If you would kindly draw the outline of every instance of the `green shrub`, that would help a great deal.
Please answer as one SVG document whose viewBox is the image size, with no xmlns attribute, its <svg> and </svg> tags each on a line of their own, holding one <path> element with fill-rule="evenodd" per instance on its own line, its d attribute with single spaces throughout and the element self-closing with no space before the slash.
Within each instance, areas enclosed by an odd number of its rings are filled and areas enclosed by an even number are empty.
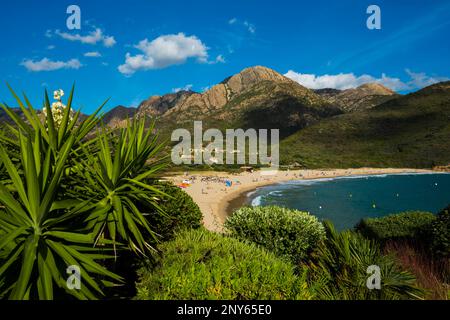
<svg viewBox="0 0 450 320">
<path fill-rule="evenodd" d="M 431 223 L 430 230 L 430 240 L 431 250 L 434 255 L 438 257 L 450 258 L 450 205 L 444 209 L 437 215 L 435 220 Z"/>
<path fill-rule="evenodd" d="M 264 207 L 245 207 L 238 210 L 225 222 L 225 226 L 233 237 L 249 240 L 262 246 L 274 252 L 279 255 L 287 257 L 296 262 L 306 258 L 309 253 L 315 248 L 320 241 L 324 239 L 325 233 L 323 226 L 316 217 L 308 213 L 275 206 L 268 206 Z"/>
<path fill-rule="evenodd" d="M 198 206 L 187 193 L 170 183 L 161 183 L 157 188 L 169 196 L 170 197 L 162 197 L 162 201 L 158 204 L 166 214 L 157 214 L 149 215 L 147 218 L 149 222 L 161 237 L 161 240 L 168 240 L 172 239 L 175 233 L 180 230 L 187 228 L 195 229 L 200 227 L 202 222 L 202 214 Z"/>
<path fill-rule="evenodd" d="M 367 218 L 360 221 L 356 227 L 356 230 L 366 237 L 384 242 L 388 240 L 393 240 L 404 239 L 408 240 L 413 239 L 419 239 L 425 236 L 426 231 L 430 225 L 436 218 L 431 212 L 411 211 L 400 213 L 378 218 Z"/>
<path fill-rule="evenodd" d="M 417 287 L 414 276 L 408 272 L 401 270 L 395 263 L 392 257 L 382 255 L 380 248 L 375 241 L 367 239 L 352 231 L 337 232 L 331 223 L 324 222 L 327 232 L 327 239 L 321 243 L 310 264 L 310 286 L 319 282 L 320 286 L 316 292 L 319 299 L 359 300 L 374 299 L 413 299 L 422 298 L 423 292 Z M 368 276 L 367 268 L 373 264 L 380 268 L 381 289 L 367 289 L 367 283 Z"/>
<path fill-rule="evenodd" d="M 250 299 L 277 299 L 310 298 L 306 289 L 302 292 L 298 291 L 305 287 L 294 274 L 294 266 L 290 263 L 278 258 L 272 253 L 250 243 L 244 243 L 232 238 L 209 232 L 202 228 L 195 230 L 187 230 L 180 232 L 174 240 L 160 244 L 161 254 L 152 268 L 148 267 L 143 268 L 139 271 L 140 279 L 137 285 L 137 299 L 195 299 L 237 299 L 241 300 Z"/>
</svg>

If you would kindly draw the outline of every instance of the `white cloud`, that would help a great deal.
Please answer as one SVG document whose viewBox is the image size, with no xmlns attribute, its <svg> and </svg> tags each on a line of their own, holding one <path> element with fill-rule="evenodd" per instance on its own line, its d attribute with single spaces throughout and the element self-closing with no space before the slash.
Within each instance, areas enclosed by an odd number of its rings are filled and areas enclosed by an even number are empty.
<svg viewBox="0 0 450 320">
<path fill-rule="evenodd" d="M 221 54 L 217 56 L 215 60 L 216 63 L 224 63 L 226 62 L 224 56 L 223 58 L 223 54 L 222 56 Z"/>
<path fill-rule="evenodd" d="M 405 69 L 406 73 L 410 76 L 411 80 L 409 82 L 410 85 L 414 87 L 419 88 L 425 87 L 442 81 L 446 81 L 450 80 L 449 78 L 445 77 L 435 77 L 426 75 L 424 72 L 416 73 L 408 69 Z"/>
<path fill-rule="evenodd" d="M 226 63 L 224 56 L 221 54 L 219 54 L 215 59 L 211 61 L 207 61 L 208 65 L 209 64 Z"/>
<path fill-rule="evenodd" d="M 173 65 L 181 64 L 185 63 L 188 58 L 195 58 L 202 63 L 208 63 L 208 58 L 207 47 L 200 39 L 195 36 L 186 36 L 182 32 L 177 34 L 163 35 L 151 41 L 144 39 L 134 46 L 142 52 L 136 55 L 132 55 L 128 52 L 125 58 L 125 63 L 119 66 L 118 69 L 122 74 L 131 75 L 140 70 L 161 69 Z"/>
<path fill-rule="evenodd" d="M 113 36 L 105 36 L 103 40 L 103 43 L 105 47 L 111 47 L 115 45 L 116 43 L 116 42 Z"/>
<path fill-rule="evenodd" d="M 115 46 L 116 42 L 113 36 L 109 36 L 104 34 L 100 28 L 96 28 L 95 30 L 90 32 L 86 35 L 83 36 L 79 34 L 73 34 L 65 32 L 61 32 L 60 30 L 56 30 L 54 33 L 64 39 L 71 41 L 78 41 L 85 44 L 90 44 L 94 45 L 100 42 L 106 47 L 110 47 Z"/>
<path fill-rule="evenodd" d="M 45 48 L 48 50 L 52 50 L 55 49 L 55 46 L 53 45 L 49 45 Z"/>
<path fill-rule="evenodd" d="M 38 61 L 34 61 L 29 59 L 22 62 L 21 65 L 25 67 L 29 71 L 35 72 L 48 71 L 52 71 L 60 69 L 79 69 L 82 65 L 78 59 L 72 59 L 65 62 L 63 61 L 53 61 L 47 58 L 43 58 L 42 60 Z"/>
<path fill-rule="evenodd" d="M 285 76 L 308 88 L 314 89 L 329 88 L 341 89 L 341 90 L 358 87 L 363 84 L 374 82 L 379 83 L 395 91 L 400 91 L 418 89 L 438 82 L 447 80 L 449 78 L 439 77 L 430 77 L 423 73 L 417 73 L 411 72 L 408 68 L 405 72 L 409 75 L 410 79 L 405 82 L 398 78 L 390 77 L 383 73 L 379 78 L 366 74 L 358 76 L 352 73 L 342 73 L 334 75 L 324 75 L 306 74 L 298 73 L 292 70 L 288 71 Z"/>
<path fill-rule="evenodd" d="M 96 51 L 91 51 L 93 52 L 87 52 L 83 55 L 86 57 L 100 57 L 102 56 L 100 52 Z"/>
<path fill-rule="evenodd" d="M 293 80 L 306 87 L 313 89 L 329 88 L 342 89 L 346 89 L 353 88 L 365 83 L 370 82 L 374 82 L 374 77 L 367 75 L 363 75 L 358 77 L 351 73 L 344 74 L 342 73 L 335 75 L 325 75 L 317 76 L 314 74 L 303 74 L 290 70 L 284 75 Z"/>
<path fill-rule="evenodd" d="M 247 21 L 244 21 L 244 26 L 246 26 L 248 31 L 253 34 L 254 32 L 255 34 L 256 30 L 255 26 Z"/>
<path fill-rule="evenodd" d="M 188 84 L 183 87 L 179 88 L 173 88 L 172 91 L 173 93 L 177 93 L 181 91 L 190 91 L 192 89 L 193 85 L 192 84 Z"/>
<path fill-rule="evenodd" d="M 237 18 L 234 17 L 228 21 L 228 24 L 233 25 L 238 24 L 238 22 L 240 26 L 244 26 L 247 30 L 248 32 L 252 33 L 252 34 L 256 32 L 256 28 L 255 25 L 247 21 L 240 22 Z"/>
<path fill-rule="evenodd" d="M 408 90 L 412 89 L 409 83 L 406 83 L 401 80 L 402 79 L 389 77 L 384 73 L 383 72 L 381 78 L 376 79 L 372 82 L 376 82 L 379 83 L 388 88 L 395 91 L 401 91 Z"/>
</svg>

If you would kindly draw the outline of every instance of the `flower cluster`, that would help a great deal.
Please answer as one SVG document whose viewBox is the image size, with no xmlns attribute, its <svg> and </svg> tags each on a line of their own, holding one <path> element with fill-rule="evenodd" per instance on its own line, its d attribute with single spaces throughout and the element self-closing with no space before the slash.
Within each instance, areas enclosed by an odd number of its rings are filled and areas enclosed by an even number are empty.
<svg viewBox="0 0 450 320">
<path fill-rule="evenodd" d="M 60 126 L 62 122 L 64 114 L 64 111 L 67 106 L 62 103 L 62 96 L 64 96 L 64 91 L 60 89 L 55 91 L 54 92 L 53 96 L 55 101 L 57 102 L 53 102 L 51 106 L 51 110 L 54 122 L 56 127 Z M 44 107 L 43 112 L 46 118 L 47 116 L 47 109 L 45 108 Z M 70 120 L 72 120 L 73 116 L 72 111 L 69 116 Z"/>
<path fill-rule="evenodd" d="M 64 96 L 64 91 L 61 89 L 54 91 L 54 100 L 56 100 L 61 101 L 61 97 Z"/>
</svg>

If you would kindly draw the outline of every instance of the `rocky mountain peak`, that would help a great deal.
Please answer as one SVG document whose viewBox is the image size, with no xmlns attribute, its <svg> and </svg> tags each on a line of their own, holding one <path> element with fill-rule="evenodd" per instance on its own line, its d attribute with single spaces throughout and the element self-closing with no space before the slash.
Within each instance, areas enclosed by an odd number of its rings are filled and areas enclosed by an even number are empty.
<svg viewBox="0 0 450 320">
<path fill-rule="evenodd" d="M 197 93 L 190 91 L 182 90 L 177 92 L 168 94 L 161 96 L 152 96 L 142 102 L 138 107 L 138 114 L 145 114 L 149 115 L 154 116 L 162 115 L 170 109 L 178 105 L 186 100 L 190 96 Z"/>
<path fill-rule="evenodd" d="M 242 71 L 224 80 L 221 84 L 227 86 L 232 93 L 240 93 L 250 88 L 254 85 L 262 81 L 272 81 L 281 82 L 292 81 L 275 71 L 269 68 L 262 66 L 254 66 L 242 70 Z"/>
<path fill-rule="evenodd" d="M 211 87 L 210 89 L 202 93 L 195 93 L 189 96 L 175 107 L 168 110 L 169 114 L 181 111 L 185 112 L 192 112 L 195 108 L 197 113 L 202 113 L 222 108 L 235 97 L 250 90 L 256 85 L 265 81 L 278 82 L 276 83 L 286 82 L 293 83 L 293 81 L 283 76 L 277 72 L 269 68 L 261 66 L 255 66 L 244 69 L 240 72 L 225 79 L 220 83 Z M 296 82 L 295 85 L 301 87 Z"/>
<path fill-rule="evenodd" d="M 331 103 L 340 107 L 344 112 L 351 112 L 371 108 L 397 96 L 397 93 L 379 83 L 374 82 L 372 83 L 367 83 L 354 88 L 343 90 L 329 89 L 323 89 L 315 90 L 313 91 L 321 96 Z"/>
<path fill-rule="evenodd" d="M 105 114 L 103 118 L 103 122 L 111 127 L 120 127 L 125 125 L 126 124 L 126 120 L 134 116 L 137 110 L 136 108 L 119 105 L 106 113 Z"/>
<path fill-rule="evenodd" d="M 355 89 L 359 90 L 365 93 L 369 93 L 372 95 L 392 95 L 396 94 L 396 92 L 386 87 L 379 83 L 374 82 L 372 83 L 367 83 L 360 86 Z"/>
</svg>

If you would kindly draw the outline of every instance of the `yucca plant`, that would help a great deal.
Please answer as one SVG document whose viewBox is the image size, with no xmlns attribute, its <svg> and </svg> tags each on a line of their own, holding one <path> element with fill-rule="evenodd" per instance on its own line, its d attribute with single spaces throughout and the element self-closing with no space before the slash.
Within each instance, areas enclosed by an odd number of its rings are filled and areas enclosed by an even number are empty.
<svg viewBox="0 0 450 320">
<path fill-rule="evenodd" d="M 2 296 L 7 296 L 12 299 L 27 299 L 32 298 L 53 299 L 53 284 L 80 299 L 91 299 L 96 297 L 93 290 L 102 295 L 101 280 L 113 280 L 120 281 L 120 277 L 110 272 L 94 260 L 110 258 L 101 250 L 92 247 L 94 240 L 92 232 L 83 225 L 80 218 L 89 213 L 90 206 L 87 202 L 74 199 L 58 199 L 57 194 L 70 151 L 74 142 L 74 137 L 68 138 L 58 152 L 54 165 L 50 163 L 51 149 L 44 151 L 39 143 L 39 130 L 34 139 L 24 134 L 19 134 L 22 173 L 17 170 L 4 148 L 0 145 L 0 157 L 12 182 L 9 189 L 0 182 L 0 202 L 3 206 L 0 212 L 0 229 L 3 235 L 0 241 L 0 247 L 2 263 L 0 267 L 0 291 Z M 69 290 L 66 285 L 66 268 L 71 265 L 80 267 L 83 284 L 80 290 Z"/>
<path fill-rule="evenodd" d="M 327 239 L 320 245 L 315 257 L 310 264 L 312 283 L 319 281 L 322 285 L 318 291 L 319 298 L 324 299 L 354 300 L 377 299 L 420 299 L 423 295 L 423 291 L 417 287 L 414 276 L 410 273 L 399 268 L 391 257 L 383 255 L 376 242 L 366 239 L 352 231 L 337 232 L 332 224 L 326 221 L 324 224 L 327 232 Z M 380 267 L 381 275 L 381 290 L 374 289 L 369 290 L 365 284 L 369 276 L 366 272 L 369 265 L 376 265 Z"/>
<path fill-rule="evenodd" d="M 157 143 L 157 137 L 153 133 L 153 125 L 146 132 L 144 119 L 133 121 L 117 135 L 104 129 L 87 138 L 94 128 L 99 128 L 100 120 L 97 116 L 102 106 L 83 121 L 79 119 L 81 114 L 72 112 L 73 87 L 66 106 L 63 105 L 59 93 L 57 105 L 50 103 L 47 92 L 44 98 L 44 113 L 38 114 L 24 94 L 24 102 L 10 89 L 23 113 L 23 118 L 14 113 L 6 104 L 0 105 L 16 125 L 7 125 L 6 131 L 0 134 L 0 172 L 3 176 L 0 182 L 0 298 L 25 299 L 31 298 L 52 299 L 56 290 L 61 290 L 81 299 L 90 299 L 102 294 L 102 287 L 120 281 L 120 277 L 106 269 L 103 265 L 110 265 L 105 260 L 116 256 L 116 250 L 129 248 L 144 255 L 151 248 L 156 236 L 144 215 L 156 213 L 163 214 L 158 206 L 159 196 L 167 196 L 151 184 L 155 174 L 166 164 L 154 160 L 159 158 L 163 145 Z M 82 290 L 69 290 L 65 282 L 67 265 L 77 265 L 81 270 Z M 55 115 L 51 109 L 64 106 L 64 110 L 58 109 Z"/>
<path fill-rule="evenodd" d="M 118 134 L 109 134 L 101 133 L 96 143 L 98 153 L 94 154 L 89 150 L 84 150 L 84 157 L 87 159 L 82 161 L 84 170 L 74 177 L 76 187 L 70 192 L 81 195 L 99 204 L 90 215 L 88 221 L 98 238 L 105 237 L 115 242 L 119 240 L 128 244 L 129 248 L 137 253 L 146 255 L 147 251 L 154 249 L 149 239 L 156 240 L 156 231 L 151 228 L 145 216 L 149 214 L 164 214 L 158 204 L 162 196 L 168 196 L 150 182 L 166 164 L 160 153 L 164 145 L 157 142 L 158 137 L 154 133 L 154 122 L 146 132 L 145 119 L 133 119 L 126 127 L 119 130 Z M 153 159 L 153 163 L 148 164 L 149 159 Z"/>
<path fill-rule="evenodd" d="M 109 271 L 95 260 L 112 258 L 110 247 L 106 239 L 94 247 L 94 233 L 85 222 L 85 218 L 94 210 L 96 204 L 73 197 L 68 197 L 63 184 L 64 175 L 70 173 L 71 168 L 78 159 L 77 150 L 86 145 L 83 139 L 99 120 L 94 115 L 81 122 L 78 121 L 79 112 L 71 116 L 72 89 L 68 104 L 58 124 L 54 120 L 47 93 L 45 95 L 46 120 L 41 118 L 24 96 L 28 109 L 11 89 L 26 119 L 19 118 L 6 104 L 0 105 L 15 123 L 16 127 L 9 125 L 6 133 L 0 136 L 0 168 L 5 175 L 0 182 L 0 297 L 15 299 L 52 299 L 58 290 L 82 299 L 92 299 L 103 293 L 102 287 L 122 280 L 119 276 Z M 82 284 L 80 290 L 70 290 L 67 286 L 67 267 L 75 265 L 80 268 Z"/>
</svg>

